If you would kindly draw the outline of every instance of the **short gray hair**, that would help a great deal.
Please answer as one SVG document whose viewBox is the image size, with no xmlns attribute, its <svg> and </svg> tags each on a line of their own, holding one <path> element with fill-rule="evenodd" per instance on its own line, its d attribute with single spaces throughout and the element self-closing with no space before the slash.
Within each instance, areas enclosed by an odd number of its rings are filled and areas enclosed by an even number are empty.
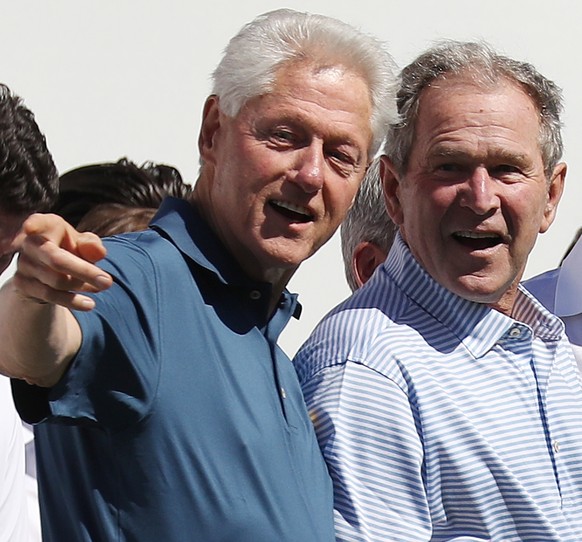
<svg viewBox="0 0 582 542">
<path fill-rule="evenodd" d="M 561 158 L 563 151 L 561 114 L 563 110 L 563 103 L 561 90 L 555 83 L 541 75 L 532 65 L 526 62 L 517 61 L 497 53 L 488 45 L 482 42 L 461 42 L 450 40 L 440 42 L 422 54 L 401 71 L 401 85 L 397 95 L 397 103 L 400 120 L 390 126 L 384 151 L 400 174 L 405 173 L 414 138 L 414 132 L 418 114 L 420 97 L 423 90 L 436 80 L 443 80 L 450 76 L 461 76 L 470 78 L 475 84 L 485 87 L 497 84 L 501 81 L 506 80 L 522 89 L 532 100 L 538 110 L 540 122 L 539 142 L 546 177 L 550 176 L 552 171 Z"/>
<path fill-rule="evenodd" d="M 369 155 L 370 159 L 382 145 L 389 124 L 397 119 L 395 102 L 396 82 L 396 65 L 381 41 L 358 30 L 352 26 L 330 17 L 294 11 L 289 9 L 279 9 L 259 16 L 245 26 L 230 41 L 225 50 L 223 58 L 213 74 L 214 82 L 213 93 L 219 97 L 221 111 L 234 118 L 248 99 L 271 91 L 279 67 L 287 62 L 298 61 L 310 61 L 323 68 L 340 66 L 363 77 L 367 81 L 372 106 L 371 127 L 373 134 L 373 140 Z"/>
<path fill-rule="evenodd" d="M 384 200 L 382 184 L 380 176 L 380 160 L 376 159 L 372 162 L 360 187 L 353 204 L 341 225 L 340 233 L 342 254 L 346 279 L 351 290 L 355 291 L 358 287 L 353 267 L 353 255 L 358 244 L 362 242 L 372 242 L 387 254 L 391 248 L 397 228 L 388 215 Z"/>
</svg>

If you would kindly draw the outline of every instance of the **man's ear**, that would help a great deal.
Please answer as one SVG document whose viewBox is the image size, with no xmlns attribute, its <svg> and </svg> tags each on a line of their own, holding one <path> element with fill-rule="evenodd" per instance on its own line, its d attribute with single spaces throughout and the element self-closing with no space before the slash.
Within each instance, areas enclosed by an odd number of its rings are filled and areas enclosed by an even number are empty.
<svg viewBox="0 0 582 542">
<path fill-rule="evenodd" d="M 353 251 L 352 262 L 356 282 L 359 287 L 363 285 L 372 275 L 374 271 L 386 258 L 387 254 L 379 247 L 374 243 L 365 241 L 367 242 L 360 242 Z"/>
<path fill-rule="evenodd" d="M 553 222 L 555 218 L 558 204 L 563 193 L 567 169 L 567 165 L 562 162 L 555 166 L 548 184 L 547 202 L 544 210 L 542 222 L 540 228 L 540 233 L 545 233 Z"/>
<path fill-rule="evenodd" d="M 400 179 L 395 167 L 390 159 L 386 156 L 382 154 L 380 161 L 380 176 L 382 180 L 385 202 L 388 214 L 392 220 L 396 225 L 400 225 L 403 220 L 402 211 L 400 201 Z"/>
<path fill-rule="evenodd" d="M 203 110 L 202 122 L 198 140 L 199 155 L 204 163 L 212 163 L 216 160 L 214 159 L 215 143 L 215 137 L 220 127 L 220 119 L 219 98 L 215 95 L 210 95 L 206 101 Z"/>
</svg>

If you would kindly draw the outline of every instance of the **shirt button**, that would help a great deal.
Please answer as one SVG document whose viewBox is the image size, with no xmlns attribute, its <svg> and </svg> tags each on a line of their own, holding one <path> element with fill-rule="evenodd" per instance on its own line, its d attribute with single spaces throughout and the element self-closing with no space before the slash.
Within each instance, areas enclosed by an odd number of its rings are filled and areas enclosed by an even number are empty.
<svg viewBox="0 0 582 542">
<path fill-rule="evenodd" d="M 509 336 L 512 338 L 516 338 L 520 337 L 522 332 L 521 331 L 519 327 L 513 327 L 509 332 Z"/>
<path fill-rule="evenodd" d="M 552 445 L 555 453 L 557 453 L 556 454 L 560 452 L 560 445 L 559 441 L 555 440 L 554 440 Z"/>
<path fill-rule="evenodd" d="M 282 399 L 286 399 L 287 397 L 285 389 L 282 386 L 280 389 L 280 392 Z"/>
<path fill-rule="evenodd" d="M 256 290 L 252 290 L 249 295 L 252 300 L 257 300 L 261 298 L 261 294 L 260 291 Z"/>
</svg>

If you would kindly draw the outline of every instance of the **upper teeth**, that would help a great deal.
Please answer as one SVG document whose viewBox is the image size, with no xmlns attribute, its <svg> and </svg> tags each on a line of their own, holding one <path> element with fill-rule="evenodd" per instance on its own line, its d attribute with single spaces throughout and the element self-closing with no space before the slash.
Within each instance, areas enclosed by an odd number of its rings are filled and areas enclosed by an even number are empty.
<svg viewBox="0 0 582 542">
<path fill-rule="evenodd" d="M 485 238 L 497 238 L 498 236 L 497 234 L 485 232 L 474 232 L 464 231 L 462 232 L 456 232 L 456 235 L 462 237 L 478 239 Z"/>
<path fill-rule="evenodd" d="M 307 216 L 310 216 L 310 213 L 303 207 L 301 207 L 292 203 L 280 200 L 273 200 L 273 203 L 280 207 L 282 207 L 294 212 Z"/>
</svg>

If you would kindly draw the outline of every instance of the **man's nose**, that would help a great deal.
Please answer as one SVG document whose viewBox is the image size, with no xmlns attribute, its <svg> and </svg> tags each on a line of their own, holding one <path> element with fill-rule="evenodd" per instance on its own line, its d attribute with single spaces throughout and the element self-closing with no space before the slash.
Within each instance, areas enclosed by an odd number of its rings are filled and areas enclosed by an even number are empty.
<svg viewBox="0 0 582 542">
<path fill-rule="evenodd" d="M 499 203 L 499 199 L 496 189 L 497 181 L 490 176 L 487 168 L 480 166 L 473 170 L 461 189 L 461 205 L 469 208 L 477 214 L 483 215 L 498 207 Z"/>
<path fill-rule="evenodd" d="M 297 173 L 293 180 L 299 186 L 307 193 L 315 193 L 322 189 L 324 180 L 325 159 L 322 146 L 319 142 L 313 142 L 312 144 L 303 148 L 298 154 L 296 168 Z"/>
</svg>

